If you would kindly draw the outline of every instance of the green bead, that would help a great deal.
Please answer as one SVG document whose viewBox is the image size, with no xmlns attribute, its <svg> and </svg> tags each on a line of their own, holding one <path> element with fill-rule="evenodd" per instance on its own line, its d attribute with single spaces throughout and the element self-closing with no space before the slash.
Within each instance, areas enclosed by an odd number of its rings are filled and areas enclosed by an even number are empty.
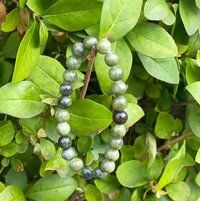
<svg viewBox="0 0 200 201">
<path fill-rule="evenodd" d="M 74 148 L 72 147 L 68 148 L 70 149 L 65 149 L 61 152 L 63 153 L 61 154 L 64 159 L 69 161 L 70 160 L 71 160 L 76 157 L 77 157 L 77 154 Z"/>
<path fill-rule="evenodd" d="M 66 122 L 62 122 L 64 123 L 59 123 L 57 126 L 57 132 L 61 135 L 68 135 L 70 132 L 70 125 Z"/>
<path fill-rule="evenodd" d="M 67 110 L 63 109 L 57 109 L 56 114 L 55 112 L 55 117 L 58 122 L 60 123 L 68 121 L 70 117 L 69 112 L 68 114 Z"/>
<path fill-rule="evenodd" d="M 110 140 L 110 147 L 113 149 L 120 150 L 122 148 L 123 144 L 123 139 L 121 138 L 114 138 Z"/>
<path fill-rule="evenodd" d="M 103 172 L 99 167 L 95 169 L 94 172 L 94 177 L 98 179 L 104 179 L 107 175 L 107 173 Z"/>
<path fill-rule="evenodd" d="M 113 110 L 122 111 L 127 107 L 127 101 L 125 97 L 123 96 L 117 96 L 119 97 L 115 97 L 113 100 L 112 107 L 115 109 Z"/>
<path fill-rule="evenodd" d="M 123 70 L 118 66 L 114 66 L 116 67 L 112 67 L 109 71 L 109 75 L 110 79 L 114 81 L 118 81 L 122 79 L 124 75 Z"/>
<path fill-rule="evenodd" d="M 77 79 L 77 73 L 73 70 L 68 70 L 64 72 L 63 77 L 63 78 L 65 81 L 66 82 L 70 84 L 76 81 Z"/>
<path fill-rule="evenodd" d="M 67 96 L 64 96 L 60 98 L 58 103 L 61 108 L 65 109 L 72 105 L 72 99 L 71 98 Z"/>
<path fill-rule="evenodd" d="M 83 41 L 83 44 L 86 49 L 90 50 L 95 46 L 98 41 L 96 37 L 90 36 L 86 37 Z"/>
<path fill-rule="evenodd" d="M 116 81 L 112 86 L 112 93 L 117 96 L 119 96 L 125 94 L 127 90 L 128 86 L 122 81 Z"/>
<path fill-rule="evenodd" d="M 69 163 L 69 167 L 70 167 L 72 171 L 77 172 L 78 172 L 82 169 L 84 165 L 82 160 L 78 158 L 73 158 Z"/>
<path fill-rule="evenodd" d="M 103 39 L 97 43 L 96 46 L 97 51 L 102 54 L 106 54 L 110 53 L 111 49 L 111 45 L 110 41 L 106 39 Z"/>
<path fill-rule="evenodd" d="M 84 43 L 75 43 L 72 48 L 72 52 L 74 56 L 79 57 L 80 57 L 84 56 L 85 52 L 85 48 L 83 44 Z"/>
<path fill-rule="evenodd" d="M 119 60 L 118 56 L 114 53 L 110 53 L 106 54 L 105 58 L 105 62 L 108 66 L 113 67 L 119 64 Z"/>
<path fill-rule="evenodd" d="M 120 138 L 124 137 L 127 131 L 126 132 L 126 127 L 123 125 L 119 125 L 115 124 L 117 125 L 112 126 L 111 131 L 111 135 L 115 138 Z"/>
<path fill-rule="evenodd" d="M 115 169 L 115 163 L 112 161 L 107 160 L 103 160 L 101 163 L 100 167 L 103 172 L 110 173 L 114 171 Z"/>
<path fill-rule="evenodd" d="M 110 161 L 117 161 L 119 158 L 119 152 L 120 151 L 116 150 L 110 148 L 106 151 L 105 155 L 105 159 L 109 160 Z"/>
<path fill-rule="evenodd" d="M 72 56 L 69 57 L 66 61 L 66 66 L 71 70 L 75 70 L 79 68 L 81 64 L 81 59 L 77 58 L 76 57 L 72 55 Z"/>
</svg>

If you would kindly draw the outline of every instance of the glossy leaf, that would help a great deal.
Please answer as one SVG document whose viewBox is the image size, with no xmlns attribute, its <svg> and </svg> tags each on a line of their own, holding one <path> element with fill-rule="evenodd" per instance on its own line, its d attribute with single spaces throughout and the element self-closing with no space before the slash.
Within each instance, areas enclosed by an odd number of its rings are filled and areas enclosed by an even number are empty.
<svg viewBox="0 0 200 201">
<path fill-rule="evenodd" d="M 0 62 L 0 86 L 4 85 L 4 84 L 8 83 L 12 75 L 13 67 L 11 63 L 4 61 L 2 62 Z"/>
<path fill-rule="evenodd" d="M 103 199 L 103 197 L 100 191 L 94 186 L 90 184 L 89 183 L 86 187 L 86 189 L 85 196 L 87 201 L 102 201 Z"/>
<path fill-rule="evenodd" d="M 194 98 L 198 103 L 199 105 L 200 103 L 200 81 L 196 82 L 195 82 L 191 84 L 190 83 L 187 87 L 186 85 L 186 88 L 189 92 Z"/>
</svg>

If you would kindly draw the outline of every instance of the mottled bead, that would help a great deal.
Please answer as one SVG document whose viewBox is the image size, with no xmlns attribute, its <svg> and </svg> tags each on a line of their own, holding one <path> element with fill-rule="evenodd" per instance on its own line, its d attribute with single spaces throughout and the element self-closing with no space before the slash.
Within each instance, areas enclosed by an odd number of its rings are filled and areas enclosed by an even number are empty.
<svg viewBox="0 0 200 201">
<path fill-rule="evenodd" d="M 70 125 L 66 122 L 61 122 L 63 123 L 59 123 L 57 126 L 57 130 L 58 134 L 63 135 L 68 135 L 70 131 Z"/>
<path fill-rule="evenodd" d="M 109 148 L 109 150 L 108 148 L 106 152 L 105 153 L 105 159 L 109 160 L 110 161 L 117 161 L 119 158 L 119 151 L 118 150 Z"/>
<path fill-rule="evenodd" d="M 110 53 L 106 54 L 105 58 L 105 62 L 108 66 L 113 67 L 119 64 L 119 60 L 118 56 L 114 53 Z"/>
<path fill-rule="evenodd" d="M 85 52 L 85 48 L 83 44 L 84 43 L 75 43 L 72 48 L 72 54 L 77 57 L 80 57 L 84 56 Z"/>
<path fill-rule="evenodd" d="M 64 109 L 65 109 L 72 105 L 72 99 L 71 98 L 67 96 L 64 96 L 60 98 L 59 102 L 59 106 Z"/>
<path fill-rule="evenodd" d="M 85 180 L 89 180 L 93 178 L 94 176 L 94 170 L 90 167 L 83 167 L 82 171 L 81 174 L 82 172 L 82 176 Z"/>
<path fill-rule="evenodd" d="M 128 119 L 128 115 L 127 114 L 125 111 L 115 111 L 113 114 L 113 119 L 116 124 L 125 124 Z"/>
<path fill-rule="evenodd" d="M 117 96 L 119 96 L 125 94 L 128 87 L 123 81 L 116 81 L 112 86 L 112 93 Z"/>
<path fill-rule="evenodd" d="M 75 82 L 77 79 L 77 73 L 73 70 L 68 70 L 64 72 L 63 77 L 63 78 L 65 81 L 66 82 L 70 84 Z"/>
<path fill-rule="evenodd" d="M 114 110 L 121 111 L 125 109 L 127 105 L 127 101 L 125 97 L 123 96 L 120 96 L 116 97 L 113 99 L 112 106 L 114 109 Z"/>
<path fill-rule="evenodd" d="M 71 139 L 67 136 L 62 136 L 58 139 L 58 143 L 61 148 L 66 149 L 70 148 L 72 144 L 72 143 Z"/>
<path fill-rule="evenodd" d="M 100 168 L 96 168 L 94 171 L 94 177 L 97 179 L 104 179 L 107 175 L 107 173 L 102 171 Z"/>
<path fill-rule="evenodd" d="M 69 167 L 70 167 L 72 171 L 77 172 L 81 171 L 83 167 L 83 165 L 84 165 L 82 160 L 78 158 L 74 158 L 70 161 L 69 162 Z"/>
<path fill-rule="evenodd" d="M 66 66 L 71 70 L 75 70 L 79 68 L 81 64 L 81 59 L 77 58 L 76 57 L 72 55 L 72 56 L 69 57 L 66 61 Z"/>
<path fill-rule="evenodd" d="M 118 66 L 114 66 L 116 67 L 112 67 L 109 71 L 109 75 L 110 79 L 114 81 L 118 81 L 122 79 L 124 75 L 123 70 Z"/>
<path fill-rule="evenodd" d="M 115 169 L 115 163 L 112 161 L 107 160 L 103 160 L 101 163 L 100 167 L 103 172 L 110 173 L 114 171 Z"/>
<path fill-rule="evenodd" d="M 96 37 L 90 36 L 86 37 L 83 41 L 83 44 L 86 49 L 90 50 L 95 46 L 98 41 Z"/>
<path fill-rule="evenodd" d="M 70 114 L 66 111 L 68 110 L 59 108 L 58 110 L 57 108 L 55 115 L 55 119 L 60 123 L 68 121 L 70 117 Z"/>
<path fill-rule="evenodd" d="M 65 149 L 62 151 L 62 156 L 65 160 L 69 160 L 68 161 L 73 159 L 73 158 L 77 157 L 77 154 L 74 148 L 70 147 L 71 148 Z"/>
<path fill-rule="evenodd" d="M 114 138 L 110 140 L 110 144 L 109 142 L 111 148 L 113 149 L 120 150 L 122 148 L 123 144 L 123 139 L 121 138 Z"/>
<path fill-rule="evenodd" d="M 71 85 L 67 83 L 64 83 L 60 85 L 60 91 L 63 96 L 68 96 L 72 94 L 73 90 L 72 86 Z"/>
<path fill-rule="evenodd" d="M 127 131 L 126 132 L 126 127 L 123 125 L 119 125 L 117 124 L 111 127 L 111 135 L 115 138 L 120 138 L 124 137 Z"/>
<path fill-rule="evenodd" d="M 106 54 L 110 53 L 111 49 L 111 45 L 110 41 L 106 39 L 103 39 L 97 43 L 96 46 L 97 51 L 102 54 Z"/>
</svg>

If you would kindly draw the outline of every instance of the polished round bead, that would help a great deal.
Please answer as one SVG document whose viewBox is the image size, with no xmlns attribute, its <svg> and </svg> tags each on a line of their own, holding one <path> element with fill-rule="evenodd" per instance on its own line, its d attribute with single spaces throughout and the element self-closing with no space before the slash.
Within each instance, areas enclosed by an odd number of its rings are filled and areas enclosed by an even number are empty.
<svg viewBox="0 0 200 201">
<path fill-rule="evenodd" d="M 120 125 L 116 124 L 117 125 L 112 126 L 111 131 L 111 135 L 115 138 L 120 138 L 124 137 L 127 131 L 126 132 L 126 127 L 124 125 Z"/>
<path fill-rule="evenodd" d="M 77 58 L 76 57 L 72 55 L 72 56 L 69 57 L 66 61 L 66 66 L 71 70 L 75 70 L 79 68 L 81 64 L 81 59 Z"/>
<path fill-rule="evenodd" d="M 73 158 L 77 157 L 77 154 L 74 148 L 70 147 L 71 148 L 65 149 L 62 151 L 62 156 L 65 160 L 69 160 L 68 161 L 73 159 Z"/>
<path fill-rule="evenodd" d="M 109 71 L 109 75 L 110 79 L 114 81 L 118 81 L 122 79 L 124 74 L 122 69 L 118 66 L 114 66 L 116 67 L 112 67 Z"/>
<path fill-rule="evenodd" d="M 120 96 L 116 97 L 113 99 L 112 106 L 114 109 L 115 110 L 120 111 L 124 110 L 127 106 L 127 101 L 125 97 L 123 96 Z"/>
<path fill-rule="evenodd" d="M 96 37 L 90 36 L 86 37 L 83 41 L 83 44 L 86 49 L 90 50 L 95 46 L 98 41 Z"/>
<path fill-rule="evenodd" d="M 69 167 L 70 167 L 72 171 L 77 172 L 81 171 L 84 165 L 82 160 L 78 158 L 73 158 L 69 163 Z"/>
<path fill-rule="evenodd" d="M 81 174 L 82 172 L 82 176 L 85 180 L 89 180 L 93 178 L 94 176 L 94 170 L 90 167 L 84 167 L 83 166 L 82 170 Z"/>
<path fill-rule="evenodd" d="M 65 81 L 66 82 L 70 84 L 75 82 L 77 79 L 77 73 L 73 70 L 68 70 L 64 72 L 63 77 L 63 78 Z"/>
<path fill-rule="evenodd" d="M 97 51 L 102 54 L 107 54 L 111 52 L 111 47 L 112 49 L 110 41 L 106 39 L 103 39 L 97 43 L 96 46 Z"/>
<path fill-rule="evenodd" d="M 113 114 L 113 119 L 116 124 L 121 124 L 119 125 L 124 124 L 125 124 L 128 118 L 128 116 L 126 112 L 124 111 L 115 111 Z"/>
<path fill-rule="evenodd" d="M 55 115 L 55 119 L 60 123 L 68 121 L 70 117 L 70 115 L 67 111 L 67 110 L 59 108 L 58 110 L 57 108 Z"/>
<path fill-rule="evenodd" d="M 60 85 L 60 91 L 63 96 L 68 96 L 72 94 L 73 90 L 72 86 L 71 85 L 67 83 L 64 83 Z"/>
<path fill-rule="evenodd" d="M 58 139 L 58 143 L 61 148 L 66 149 L 70 148 L 72 144 L 72 143 L 71 139 L 67 136 L 62 136 Z"/>
<path fill-rule="evenodd" d="M 112 86 L 112 93 L 115 95 L 119 96 L 125 94 L 128 87 L 123 81 L 116 81 Z"/>
<path fill-rule="evenodd" d="M 122 148 L 123 144 L 123 139 L 121 138 L 114 138 L 110 140 L 110 145 L 112 149 L 120 150 Z"/>
<path fill-rule="evenodd" d="M 64 96 L 60 98 L 59 102 L 59 106 L 64 109 L 65 109 L 72 105 L 72 99 L 71 98 L 67 96 Z"/>
<path fill-rule="evenodd" d="M 85 52 L 85 48 L 83 44 L 84 43 L 75 43 L 72 48 L 72 54 L 77 57 L 80 57 L 84 56 Z"/>
<path fill-rule="evenodd" d="M 104 179 L 107 175 L 107 173 L 102 171 L 99 167 L 95 169 L 94 172 L 94 177 L 98 179 Z"/>
<path fill-rule="evenodd" d="M 119 64 L 119 57 L 114 53 L 109 53 L 107 54 L 106 54 L 105 58 L 105 62 L 108 66 L 113 67 Z"/>
<path fill-rule="evenodd" d="M 57 126 L 57 132 L 61 135 L 68 135 L 70 131 L 70 125 L 66 122 L 61 122 L 63 123 L 59 123 Z"/>
<path fill-rule="evenodd" d="M 119 158 L 119 151 L 118 150 L 109 148 L 106 152 L 105 155 L 105 159 L 106 159 L 110 161 L 117 161 Z"/>
<path fill-rule="evenodd" d="M 101 163 L 100 167 L 103 172 L 110 173 L 114 171 L 115 169 L 115 163 L 112 161 L 107 160 L 103 160 Z"/>
</svg>

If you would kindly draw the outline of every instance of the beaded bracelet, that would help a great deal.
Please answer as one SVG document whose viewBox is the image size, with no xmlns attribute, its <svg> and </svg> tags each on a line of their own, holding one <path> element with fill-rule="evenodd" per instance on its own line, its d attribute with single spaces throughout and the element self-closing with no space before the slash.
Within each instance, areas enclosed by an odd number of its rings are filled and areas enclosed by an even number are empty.
<svg viewBox="0 0 200 201">
<path fill-rule="evenodd" d="M 58 122 L 57 131 L 61 136 L 58 141 L 59 145 L 62 149 L 62 157 L 67 160 L 72 171 L 77 172 L 81 172 L 83 178 L 87 180 L 94 178 L 102 179 L 109 173 L 113 172 L 115 169 L 115 161 L 117 161 L 119 157 L 119 151 L 123 145 L 123 138 L 126 133 L 126 129 L 125 124 L 128 118 L 127 114 L 124 110 L 127 105 L 127 101 L 124 95 L 127 89 L 127 85 L 121 80 L 123 77 L 123 70 L 119 66 L 119 59 L 117 55 L 111 51 L 111 44 L 109 40 L 103 39 L 98 42 L 97 38 L 89 36 L 84 39 L 83 43 L 77 43 L 73 45 L 72 50 L 72 55 L 66 61 L 66 65 L 69 69 L 64 72 L 63 79 L 64 77 L 64 83 L 60 87 L 60 92 L 62 96 L 59 100 L 59 104 L 60 108 L 55 112 L 55 117 Z M 94 48 L 99 54 L 105 54 L 105 63 L 110 67 L 109 74 L 110 79 L 114 81 L 111 90 L 113 95 L 113 99 L 112 106 L 114 110 L 113 115 L 113 120 L 114 124 L 111 128 L 111 138 L 109 142 L 109 147 L 105 153 L 104 160 L 100 163 L 100 167 L 99 167 L 94 170 L 88 166 L 84 166 L 83 161 L 79 158 L 77 153 L 74 147 L 72 147 L 72 142 L 68 135 L 70 132 L 70 125 L 67 123 L 70 117 L 70 116 L 66 109 L 72 105 L 72 101 L 70 97 L 73 91 L 72 84 L 76 81 L 77 77 L 76 71 L 81 65 L 82 59 L 86 53 L 86 49 L 91 51 Z"/>
</svg>

